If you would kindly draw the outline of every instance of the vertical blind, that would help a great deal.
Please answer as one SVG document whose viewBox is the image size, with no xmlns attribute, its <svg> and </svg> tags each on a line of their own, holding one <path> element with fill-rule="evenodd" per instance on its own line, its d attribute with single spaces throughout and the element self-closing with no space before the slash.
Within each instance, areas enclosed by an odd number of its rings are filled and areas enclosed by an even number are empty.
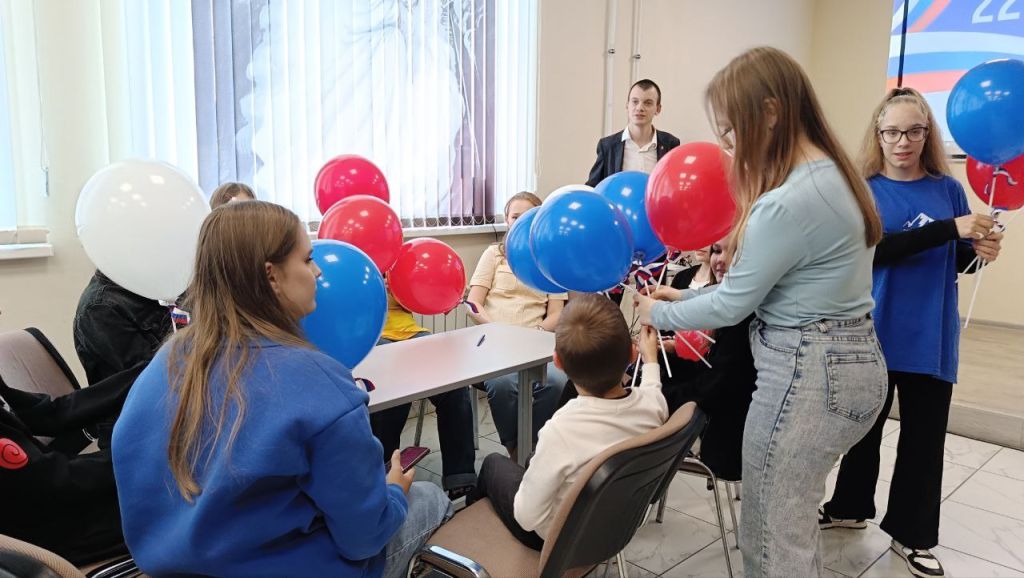
<svg viewBox="0 0 1024 578">
<path fill-rule="evenodd" d="M 126 95 L 131 115 L 130 155 L 166 160 L 194 175 L 207 194 L 221 182 L 236 180 L 254 185 L 258 197 L 288 206 L 307 222 L 320 220 L 312 194 L 315 174 L 325 161 L 339 154 L 361 154 L 379 165 L 391 185 L 392 204 L 406 226 L 462 226 L 494 222 L 509 195 L 535 187 L 537 0 L 331 0 L 288 2 L 278 0 L 165 2 L 161 0 L 122 1 L 124 57 L 110 50 L 109 58 L 124 58 Z"/>
<path fill-rule="evenodd" d="M 0 2 L 0 232 L 0 244 L 22 242 L 14 231 L 21 227 L 40 227 L 45 225 L 44 199 L 48 192 L 46 159 L 42 130 L 36 46 L 34 3 L 24 2 Z"/>
</svg>

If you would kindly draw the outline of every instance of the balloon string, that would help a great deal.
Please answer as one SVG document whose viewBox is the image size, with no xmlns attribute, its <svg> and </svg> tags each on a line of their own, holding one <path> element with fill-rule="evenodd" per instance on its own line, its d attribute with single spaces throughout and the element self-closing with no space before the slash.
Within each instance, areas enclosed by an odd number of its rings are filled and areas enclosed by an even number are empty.
<svg viewBox="0 0 1024 578">
<path fill-rule="evenodd" d="M 1005 223 L 998 223 L 993 229 L 999 232 L 1004 232 L 1017 216 L 1021 214 L 1022 210 L 1016 210 Z M 959 278 L 968 273 L 981 258 L 980 256 L 975 256 L 973 260 L 966 266 L 964 270 L 958 272 L 957 284 L 959 282 Z M 1000 209 L 996 209 L 992 211 L 993 218 L 998 219 L 999 215 L 1006 212 Z"/>
<path fill-rule="evenodd" d="M 665 365 L 666 371 L 669 378 L 673 377 L 666 350 L 663 342 L 659 337 L 658 341 L 659 345 Z M 645 291 L 647 288 L 647 281 L 641 278 L 641 282 Z"/>
<path fill-rule="evenodd" d="M 1001 230 L 1005 230 L 1012 221 L 1020 214 L 1024 211 L 1020 210 L 1016 210 L 1010 217 L 1006 222 L 1001 224 Z"/>
<path fill-rule="evenodd" d="M 968 311 L 963 328 L 967 329 L 971 320 L 979 291 L 982 281 L 987 262 L 981 259 L 979 268 L 975 280 L 974 288 L 970 302 Z M 1000 168 L 997 166 L 993 172 L 991 183 L 991 194 L 989 195 L 988 206 L 990 213 L 994 214 L 992 208 L 995 198 L 997 178 Z"/>
<path fill-rule="evenodd" d="M 693 352 L 708 368 L 712 368 L 712 366 L 698 350 L 685 339 L 677 339 L 676 342 L 681 342 Z"/>
<path fill-rule="evenodd" d="M 666 272 L 667 272 L 670 261 L 666 255 L 666 259 L 662 265 L 662 267 L 657 283 L 656 287 L 660 288 L 664 280 Z"/>
<path fill-rule="evenodd" d="M 711 337 L 703 332 L 699 331 L 694 331 L 696 334 L 702 337 L 708 341 L 713 344 L 717 344 L 716 340 Z"/>
</svg>

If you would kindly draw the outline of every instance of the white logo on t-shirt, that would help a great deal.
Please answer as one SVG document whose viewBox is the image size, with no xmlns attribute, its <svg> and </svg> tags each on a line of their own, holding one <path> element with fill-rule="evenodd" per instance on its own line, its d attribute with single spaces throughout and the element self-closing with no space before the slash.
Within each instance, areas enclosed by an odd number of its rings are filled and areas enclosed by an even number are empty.
<svg viewBox="0 0 1024 578">
<path fill-rule="evenodd" d="M 904 229 L 908 229 L 919 228 L 924 226 L 934 221 L 934 219 L 922 212 L 918 216 L 904 224 Z"/>
</svg>

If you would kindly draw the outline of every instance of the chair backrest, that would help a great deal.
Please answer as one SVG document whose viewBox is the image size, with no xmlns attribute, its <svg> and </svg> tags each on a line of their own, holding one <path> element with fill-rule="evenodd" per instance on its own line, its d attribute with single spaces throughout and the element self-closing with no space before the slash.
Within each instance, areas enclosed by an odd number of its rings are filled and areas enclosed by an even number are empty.
<svg viewBox="0 0 1024 578">
<path fill-rule="evenodd" d="M 560 507 L 548 534 L 557 538 L 546 540 L 540 559 L 540 572 L 542 577 L 562 576 L 569 569 L 600 563 L 613 557 L 627 545 L 639 527 L 649 507 L 669 476 L 673 475 L 679 461 L 703 429 L 706 418 L 692 401 L 678 409 L 664 425 L 645 434 L 622 442 L 599 454 L 582 471 Z"/>
<path fill-rule="evenodd" d="M 24 329 L 0 333 L 0 375 L 11 388 L 34 393 L 43 393 L 55 398 L 72 392 L 80 387 L 69 367 L 51 343 L 37 328 Z"/>
<path fill-rule="evenodd" d="M 48 577 L 55 575 L 59 578 L 85 578 L 85 574 L 65 559 L 52 552 L 14 538 L 0 534 L 0 568 L 6 558 L 9 564 L 18 564 L 22 565 L 34 560 L 43 568 L 31 576 Z"/>
</svg>

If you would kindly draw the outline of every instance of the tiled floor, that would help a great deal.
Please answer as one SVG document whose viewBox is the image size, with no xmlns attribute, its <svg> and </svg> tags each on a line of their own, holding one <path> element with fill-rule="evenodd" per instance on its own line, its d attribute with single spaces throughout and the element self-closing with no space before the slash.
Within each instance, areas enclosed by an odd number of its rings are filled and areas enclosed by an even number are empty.
<svg viewBox="0 0 1024 578">
<path fill-rule="evenodd" d="M 947 436 L 939 548 L 935 550 L 951 578 L 1024 577 L 1024 452 L 952 435 Z M 650 522 L 641 529 L 625 551 L 629 577 L 654 577 L 727 576 L 712 495 L 702 478 L 679 474 L 670 489 L 664 523 Z M 877 525 L 885 510 L 900 422 L 890 420 L 884 431 L 881 472 L 875 496 L 879 517 L 864 530 L 833 529 L 823 532 L 823 552 L 827 577 L 870 578 L 911 576 L 902 560 L 889 549 L 890 539 Z M 426 415 L 421 443 L 434 451 L 417 466 L 417 479 L 440 482 L 441 461 L 434 413 Z M 505 453 L 499 442 L 485 399 L 480 399 L 478 465 L 491 452 Z M 727 510 L 724 514 L 735 576 L 742 576 L 742 563 Z M 411 446 L 416 424 L 412 417 L 403 432 L 403 444 Z M 832 493 L 836 470 L 827 478 L 827 496 Z M 590 576 L 604 576 L 602 566 Z M 618 576 L 616 568 L 611 568 L 608 576 Z M 740 516 L 739 502 L 735 509 Z"/>
</svg>

